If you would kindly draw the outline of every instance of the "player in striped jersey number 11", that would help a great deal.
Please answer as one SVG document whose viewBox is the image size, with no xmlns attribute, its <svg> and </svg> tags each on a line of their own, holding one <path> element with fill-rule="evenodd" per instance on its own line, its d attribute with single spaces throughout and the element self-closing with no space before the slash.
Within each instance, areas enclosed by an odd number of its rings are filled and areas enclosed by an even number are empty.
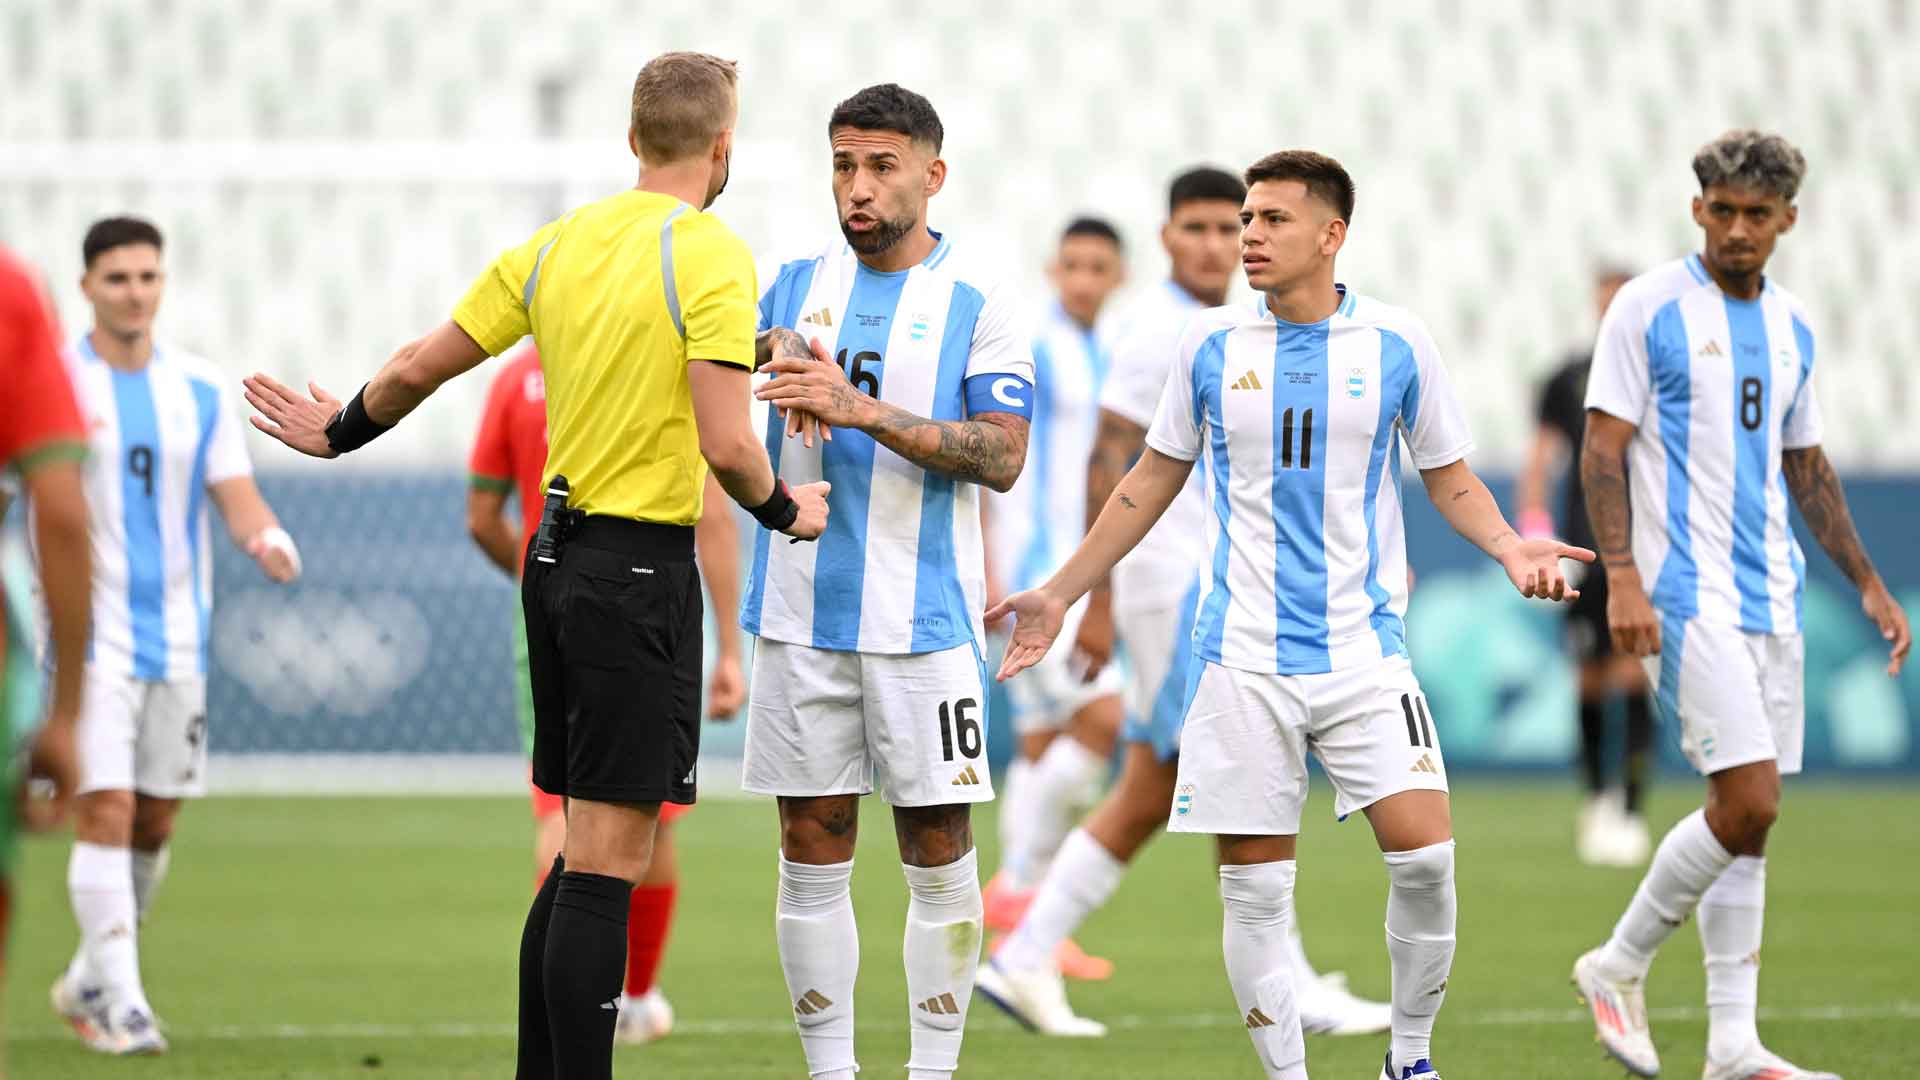
<svg viewBox="0 0 1920 1080">
<path fill-rule="evenodd" d="M 1265 294 L 1263 305 L 1217 307 L 1195 315 L 1182 336 L 1141 459 L 1120 484 L 1078 550 L 1044 586 L 1007 598 L 987 618 L 1018 618 L 999 676 L 1007 679 L 1038 662 L 1061 632 L 1066 611 L 1148 533 L 1204 456 L 1208 541 L 1193 636 L 1198 675 L 1188 680 L 1171 829 L 1217 836 L 1227 975 L 1257 1053 L 1269 1077 L 1304 1080 L 1305 1048 L 1286 939 L 1308 750 L 1319 759 L 1335 789 L 1337 814 L 1364 813 L 1372 825 L 1390 876 L 1385 935 L 1392 968 L 1392 1035 L 1381 1075 L 1388 1080 L 1437 1080 L 1430 1043 L 1455 948 L 1453 841 L 1439 730 L 1410 667 L 1403 620 L 1408 586 L 1397 464 L 1403 440 L 1433 502 L 1454 528 L 1501 564 L 1522 596 L 1559 601 L 1578 596 L 1561 574 L 1561 559 L 1593 560 L 1591 550 L 1517 535 L 1465 460 L 1473 445 L 1435 344 L 1418 318 L 1338 284 L 1334 265 L 1353 213 L 1353 184 L 1339 163 L 1313 152 L 1286 150 L 1248 169 L 1240 255 L 1250 284 Z"/>
</svg>

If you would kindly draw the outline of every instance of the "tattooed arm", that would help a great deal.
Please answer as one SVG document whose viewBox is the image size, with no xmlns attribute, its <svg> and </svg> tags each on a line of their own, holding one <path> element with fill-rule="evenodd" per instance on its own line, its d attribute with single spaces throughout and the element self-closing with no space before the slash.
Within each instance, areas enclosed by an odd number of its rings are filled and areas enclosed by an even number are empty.
<svg viewBox="0 0 1920 1080">
<path fill-rule="evenodd" d="M 1029 421 L 1009 413 L 983 413 L 963 421 L 934 421 L 887 403 L 868 398 L 871 420 L 854 424 L 884 446 L 922 468 L 979 484 L 1002 494 L 1010 490 L 1023 468 L 1029 438 Z"/>
<path fill-rule="evenodd" d="M 1905 614 L 1895 601 L 1864 550 L 1838 478 L 1820 446 L 1785 449 L 1782 453 L 1782 468 L 1789 489 L 1808 526 L 1825 551 L 1861 593 L 1863 611 L 1878 627 L 1891 649 L 1888 674 L 1897 674 L 1910 648 L 1911 636 Z"/>
<path fill-rule="evenodd" d="M 1609 588 L 1607 616 L 1614 648 L 1627 655 L 1644 656 L 1659 653 L 1661 646 L 1661 622 L 1650 602 L 1632 552 L 1630 503 L 1625 453 L 1638 428 L 1630 422 L 1598 409 L 1589 409 L 1580 468 L 1588 514 Z"/>
<path fill-rule="evenodd" d="M 764 367 L 776 377 L 758 390 L 757 395 L 778 409 L 804 412 L 833 427 L 863 430 L 881 444 L 916 465 L 1004 493 L 1011 488 L 1023 468 L 1029 435 L 1029 421 L 1012 414 L 989 412 L 965 420 L 937 421 L 922 417 L 854 389 L 839 365 L 779 355 Z"/>
</svg>

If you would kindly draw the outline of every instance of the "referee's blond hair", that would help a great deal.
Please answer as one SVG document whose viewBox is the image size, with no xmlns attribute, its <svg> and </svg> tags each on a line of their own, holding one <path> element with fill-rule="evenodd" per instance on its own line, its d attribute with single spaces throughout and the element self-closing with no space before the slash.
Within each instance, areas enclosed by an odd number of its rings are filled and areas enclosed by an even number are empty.
<svg viewBox="0 0 1920 1080">
<path fill-rule="evenodd" d="M 737 64 L 705 53 L 679 51 L 662 54 L 646 64 L 638 73 L 632 90 L 631 131 L 643 163 L 662 165 L 706 152 L 718 135 L 733 125 L 736 108 Z"/>
</svg>

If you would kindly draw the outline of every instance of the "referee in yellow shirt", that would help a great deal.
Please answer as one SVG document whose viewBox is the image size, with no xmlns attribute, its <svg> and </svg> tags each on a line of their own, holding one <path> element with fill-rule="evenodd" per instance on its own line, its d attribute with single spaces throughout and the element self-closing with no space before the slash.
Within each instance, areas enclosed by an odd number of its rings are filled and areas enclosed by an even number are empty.
<svg viewBox="0 0 1920 1080">
<path fill-rule="evenodd" d="M 770 351 L 815 355 L 790 331 L 755 338 L 757 285 L 749 251 L 718 219 L 703 212 L 726 186 L 737 111 L 735 65 L 704 54 L 670 52 L 646 64 L 634 83 L 629 144 L 641 163 L 636 188 L 578 208 L 501 255 L 475 282 L 447 322 L 397 352 L 347 405 L 311 384 L 309 399 L 258 373 L 245 381 L 256 427 L 303 453 L 328 458 L 358 448 L 400 421 L 440 385 L 532 333 L 542 358 L 549 428 L 549 510 L 525 563 L 523 595 L 536 717 L 533 780 L 569 801 L 565 846 L 529 912 L 520 957 L 519 1078 L 608 1078 L 622 976 L 628 893 L 647 870 L 659 803 L 694 801 L 703 613 L 692 543 L 708 465 L 727 492 L 768 528 L 810 540 L 824 529 L 826 483 L 788 489 L 777 481 L 749 415 L 749 374 Z"/>
</svg>

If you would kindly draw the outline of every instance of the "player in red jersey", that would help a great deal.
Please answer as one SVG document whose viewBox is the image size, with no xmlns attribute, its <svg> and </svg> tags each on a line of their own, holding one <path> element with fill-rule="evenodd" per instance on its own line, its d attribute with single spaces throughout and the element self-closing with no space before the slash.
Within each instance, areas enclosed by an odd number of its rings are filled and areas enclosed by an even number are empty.
<svg viewBox="0 0 1920 1080">
<path fill-rule="evenodd" d="M 538 354 L 531 344 L 512 357 L 494 379 L 470 459 L 471 484 L 467 511 L 469 534 L 494 563 L 517 578 L 541 514 L 547 444 L 544 381 Z M 628 925 L 628 963 L 615 1041 L 643 1043 L 666 1035 L 672 1027 L 673 1012 L 654 982 L 670 924 L 677 891 L 677 862 L 670 824 L 692 807 L 662 802 L 650 872 L 633 890 Z M 719 652 L 709 680 L 707 715 L 713 719 L 730 719 L 745 702 L 745 689 L 739 639 L 731 614 L 738 611 L 740 581 L 737 532 L 726 498 L 709 475 L 704 512 L 696 527 L 697 554 L 719 629 Z M 551 867 L 565 835 L 564 801 L 529 782 L 536 825 L 535 862 L 537 880 Z M 533 715 L 525 635 L 516 603 L 514 644 L 517 668 L 517 708 L 524 750 L 531 754 Z M 522 518 L 517 529 L 505 513 L 508 495 L 516 494 Z"/>
<path fill-rule="evenodd" d="M 59 354 L 53 316 L 33 273 L 0 247 L 0 387 L 0 466 L 34 504 L 32 529 L 51 634 L 52 698 L 42 723 L 39 695 L 40 681 L 24 611 L 27 600 L 25 575 L 8 565 L 0 592 L 0 729 L 0 971 L 3 975 L 16 818 L 29 829 L 49 828 L 63 819 L 79 778 L 75 739 L 90 621 L 90 547 L 80 468 L 87 437 L 70 378 Z M 30 777 L 51 781 L 49 798 L 22 798 L 19 786 Z M 14 766 L 24 755 L 28 768 L 23 777 Z M 9 500 L 0 494 L 0 515 Z"/>
</svg>

